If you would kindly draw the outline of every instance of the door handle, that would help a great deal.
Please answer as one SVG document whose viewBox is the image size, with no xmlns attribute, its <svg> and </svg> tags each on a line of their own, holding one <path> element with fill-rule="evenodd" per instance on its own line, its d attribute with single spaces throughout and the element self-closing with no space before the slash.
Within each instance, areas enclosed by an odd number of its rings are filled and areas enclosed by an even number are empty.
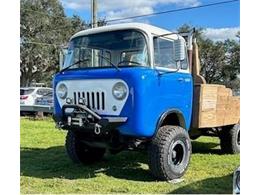
<svg viewBox="0 0 260 195">
<path fill-rule="evenodd" d="M 190 78 L 178 78 L 178 81 L 181 82 L 190 82 Z"/>
<path fill-rule="evenodd" d="M 184 78 L 178 78 L 179 83 L 180 82 L 184 82 Z"/>
</svg>

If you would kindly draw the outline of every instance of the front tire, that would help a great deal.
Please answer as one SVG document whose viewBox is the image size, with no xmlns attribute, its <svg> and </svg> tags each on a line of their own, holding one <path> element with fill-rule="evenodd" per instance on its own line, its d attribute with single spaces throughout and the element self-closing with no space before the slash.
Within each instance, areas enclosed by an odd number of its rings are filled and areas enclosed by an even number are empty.
<svg viewBox="0 0 260 195">
<path fill-rule="evenodd" d="M 156 135 L 153 139 L 148 148 L 149 162 L 149 167 L 153 175 L 157 178 L 161 180 L 171 180 L 179 178 L 183 176 L 187 169 L 190 161 L 191 151 L 192 151 L 191 142 L 188 133 L 182 127 L 176 126 L 162 126 L 158 131 Z"/>
<path fill-rule="evenodd" d="M 236 125 L 229 126 L 223 127 L 223 128 L 220 135 L 220 143 L 221 149 L 223 153 L 232 154 L 240 153 L 240 124 L 236 124 Z"/>
<path fill-rule="evenodd" d="M 71 160 L 75 163 L 89 164 L 95 162 L 99 160 L 101 160 L 104 155 L 106 150 L 103 148 L 96 148 L 90 147 L 84 143 L 76 133 L 72 131 L 68 131 L 66 138 L 66 142 L 65 145 L 67 153 Z"/>
</svg>

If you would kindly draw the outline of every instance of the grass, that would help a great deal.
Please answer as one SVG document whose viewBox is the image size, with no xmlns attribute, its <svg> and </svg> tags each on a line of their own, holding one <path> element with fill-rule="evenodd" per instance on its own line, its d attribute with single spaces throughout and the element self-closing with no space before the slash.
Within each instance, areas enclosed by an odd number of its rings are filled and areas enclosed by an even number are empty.
<svg viewBox="0 0 260 195">
<path fill-rule="evenodd" d="M 180 193 L 178 194 L 187 193 L 232 193 L 232 174 L 235 169 L 240 163 L 240 159 L 239 155 L 220 155 L 219 142 L 217 138 L 202 137 L 192 143 L 193 147 L 193 152 L 190 165 L 184 177 L 182 182 L 175 184 L 167 182 L 156 181 L 150 174 L 147 163 L 147 157 L 145 153 L 135 152 L 123 152 L 116 155 L 106 156 L 104 160 L 93 165 L 87 166 L 73 164 L 67 156 L 64 147 L 66 132 L 56 129 L 54 123 L 51 119 L 43 120 L 36 120 L 21 118 L 21 175 L 20 179 L 21 193 Z"/>
</svg>

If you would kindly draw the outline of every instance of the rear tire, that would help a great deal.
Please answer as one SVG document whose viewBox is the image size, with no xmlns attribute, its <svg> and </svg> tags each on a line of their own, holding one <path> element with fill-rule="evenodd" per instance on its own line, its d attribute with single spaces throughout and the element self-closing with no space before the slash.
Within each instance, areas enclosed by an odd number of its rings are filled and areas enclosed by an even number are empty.
<svg viewBox="0 0 260 195">
<path fill-rule="evenodd" d="M 161 180 L 171 180 L 179 178 L 183 176 L 187 169 L 189 164 L 192 148 L 190 139 L 188 133 L 182 127 L 176 126 L 162 126 L 158 131 L 156 135 L 153 139 L 148 148 L 149 162 L 149 167 L 153 175 L 157 178 Z"/>
<path fill-rule="evenodd" d="M 228 126 L 223 128 L 220 135 L 220 141 L 221 149 L 223 153 L 232 154 L 240 153 L 240 124 L 235 124 L 237 125 Z"/>
<path fill-rule="evenodd" d="M 77 134 L 72 131 L 68 131 L 66 138 L 66 142 L 65 146 L 67 151 L 67 153 L 71 160 L 75 163 L 89 164 L 95 162 L 99 160 L 101 160 L 104 155 L 106 150 L 103 148 L 96 148 L 90 147 L 84 143 L 82 141 Z"/>
</svg>

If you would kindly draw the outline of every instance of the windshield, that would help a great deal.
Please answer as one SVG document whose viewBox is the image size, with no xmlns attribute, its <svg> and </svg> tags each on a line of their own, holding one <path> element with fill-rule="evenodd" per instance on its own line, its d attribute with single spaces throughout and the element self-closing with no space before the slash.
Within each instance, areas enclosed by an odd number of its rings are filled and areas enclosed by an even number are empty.
<svg viewBox="0 0 260 195">
<path fill-rule="evenodd" d="M 143 34 L 135 30 L 122 30 L 118 31 L 114 31 L 101 33 L 78 37 L 75 38 L 70 41 L 67 54 L 65 59 L 63 69 L 71 65 L 70 69 L 78 68 L 99 67 L 110 67 L 111 63 L 118 66 L 148 66 L 148 56 L 146 43 L 145 38 Z"/>
</svg>

